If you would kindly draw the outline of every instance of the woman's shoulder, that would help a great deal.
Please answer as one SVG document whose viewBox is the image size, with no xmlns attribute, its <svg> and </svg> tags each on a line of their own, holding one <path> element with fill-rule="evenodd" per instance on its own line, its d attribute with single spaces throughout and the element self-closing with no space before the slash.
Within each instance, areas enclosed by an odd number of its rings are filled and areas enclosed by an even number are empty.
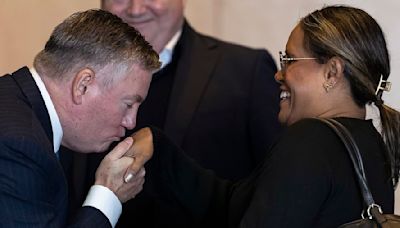
<svg viewBox="0 0 400 228">
<path fill-rule="evenodd" d="M 333 135 L 334 132 L 324 123 L 320 120 L 315 118 L 307 118 L 298 121 L 288 127 L 282 136 L 282 140 L 288 141 L 301 142 L 320 140 Z"/>
<path fill-rule="evenodd" d="M 325 155 L 333 154 L 331 156 L 336 156 L 338 150 L 346 150 L 342 142 L 335 132 L 326 124 L 320 120 L 315 118 L 306 118 L 298 121 L 287 128 L 275 145 L 274 150 L 279 150 L 279 153 L 290 153 L 286 155 L 296 153 L 300 153 L 304 156 L 308 155 L 311 156 L 321 156 L 321 151 Z M 351 118 L 334 118 L 343 124 L 351 133 L 358 144 L 373 144 L 378 141 L 379 135 L 374 128 L 371 121 Z"/>
<path fill-rule="evenodd" d="M 308 155 L 311 156 L 321 156 L 321 151 L 325 156 L 331 152 L 333 153 L 338 150 L 342 150 L 344 148 L 340 139 L 332 129 L 326 124 L 320 120 L 315 118 L 307 118 L 298 121 L 287 128 L 280 139 L 275 146 L 275 150 L 282 151 L 279 153 L 300 153 L 304 156 Z M 347 127 L 353 133 L 354 129 L 363 128 L 366 132 L 370 128 L 367 121 L 348 118 L 337 118 L 337 120 Z M 359 131 L 355 134 L 359 135 Z"/>
<path fill-rule="evenodd" d="M 310 138 L 311 135 L 319 138 L 323 138 L 331 136 L 337 136 L 334 132 L 328 125 L 317 118 L 307 118 L 300 120 L 288 127 L 286 133 L 285 131 L 284 137 L 288 137 L 290 138 L 296 135 L 302 135 L 304 139 Z M 351 118 L 340 117 L 334 119 L 341 123 L 352 132 L 356 130 L 362 129 L 363 133 L 375 131 L 370 120 L 366 120 Z M 359 133 L 358 131 L 353 133 Z"/>
</svg>

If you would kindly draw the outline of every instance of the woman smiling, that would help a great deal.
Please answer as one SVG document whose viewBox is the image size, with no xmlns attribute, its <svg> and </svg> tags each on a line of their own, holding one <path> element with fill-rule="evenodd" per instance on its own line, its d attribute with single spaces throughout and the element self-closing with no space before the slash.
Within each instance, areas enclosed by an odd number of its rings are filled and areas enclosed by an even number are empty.
<svg viewBox="0 0 400 228">
<path fill-rule="evenodd" d="M 383 32 L 375 20 L 363 10 L 346 6 L 329 6 L 313 12 L 300 20 L 291 33 L 287 43 L 285 53 L 280 53 L 281 70 L 274 76 L 281 85 L 281 97 L 279 117 L 280 122 L 288 126 L 287 130 L 271 149 L 264 161 L 248 178 L 236 183 L 219 179 L 210 172 L 203 170 L 187 157 L 156 129 L 143 129 L 139 135 L 151 134 L 154 140 L 154 157 L 149 161 L 147 179 L 152 179 L 152 184 L 144 188 L 154 187 L 159 197 L 181 205 L 193 222 L 193 227 L 334 227 L 359 218 L 364 208 L 363 201 L 350 158 L 344 145 L 332 130 L 316 118 L 334 118 L 345 126 L 351 133 L 360 149 L 367 179 L 374 199 L 382 208 L 384 213 L 392 213 L 394 206 L 394 187 L 399 178 L 400 113 L 383 104 L 382 93 L 390 89 L 390 84 L 387 80 L 390 73 L 389 56 Z M 152 154 L 152 151 L 141 151 L 138 146 L 136 153 Z M 138 136 L 134 148 L 142 142 Z"/>
</svg>

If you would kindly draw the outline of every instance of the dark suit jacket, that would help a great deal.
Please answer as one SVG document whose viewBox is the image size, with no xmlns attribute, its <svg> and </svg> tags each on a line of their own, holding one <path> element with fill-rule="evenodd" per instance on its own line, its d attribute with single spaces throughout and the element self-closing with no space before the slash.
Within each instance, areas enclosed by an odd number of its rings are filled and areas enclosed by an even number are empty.
<svg viewBox="0 0 400 228">
<path fill-rule="evenodd" d="M 181 51 L 177 64 L 164 129 L 165 133 L 191 157 L 195 159 L 204 168 L 212 169 L 218 176 L 235 180 L 246 176 L 262 158 L 280 131 L 280 125 L 277 118 L 277 114 L 279 110 L 279 94 L 278 85 L 274 79 L 276 68 L 274 61 L 266 50 L 255 50 L 225 42 L 197 33 L 186 23 L 183 28 L 182 35 L 177 46 Z M 153 124 L 151 123 L 141 123 L 139 115 L 138 124 Z"/>
<path fill-rule="evenodd" d="M 182 34 L 175 48 L 171 64 L 166 67 L 173 67 L 174 76 L 166 113 L 164 126 L 160 126 L 170 138 L 203 167 L 213 170 L 218 176 L 234 180 L 239 179 L 249 174 L 263 157 L 279 133 L 281 128 L 277 118 L 279 107 L 279 88 L 274 79 L 274 75 L 277 69 L 273 59 L 266 50 L 257 50 L 221 41 L 211 37 L 202 35 L 193 30 L 186 22 L 183 27 Z M 119 223 L 123 228 L 139 224 L 138 220 L 143 220 L 147 227 L 164 225 L 186 227 L 185 222 L 178 224 L 174 223 L 185 219 L 184 214 L 179 205 L 169 205 L 169 203 L 151 202 L 142 193 L 137 197 L 124 205 L 124 211 Z M 74 165 L 72 187 L 73 196 L 78 199 L 76 205 L 80 204 L 89 187 L 88 183 L 93 183 L 94 173 L 102 157 L 96 159 L 94 154 L 89 155 L 89 161 L 84 161 L 81 155 L 77 154 L 74 162 L 90 172 L 87 178 L 82 177 L 83 170 L 77 170 L 78 165 Z M 153 125 L 153 122 L 146 122 L 144 117 L 149 114 L 148 108 L 159 105 L 159 101 L 153 98 L 154 88 L 151 84 L 147 98 L 141 106 L 138 113 L 137 126 Z M 147 178 L 143 191 L 151 191 L 150 184 L 151 180 Z M 155 216 L 143 208 L 148 206 L 150 211 L 156 208 Z M 86 189 L 82 192 L 76 189 L 86 184 Z M 163 71 L 154 77 L 163 77 Z M 138 209 L 134 211 L 131 206 Z"/>
<path fill-rule="evenodd" d="M 67 205 L 67 183 L 62 169 L 53 149 L 53 135 L 49 116 L 41 95 L 28 69 L 24 67 L 12 74 L 0 77 L 0 227 L 66 227 Z M 75 221 L 70 227 L 110 227 L 108 220 L 99 210 L 88 207 L 81 209 Z"/>
</svg>

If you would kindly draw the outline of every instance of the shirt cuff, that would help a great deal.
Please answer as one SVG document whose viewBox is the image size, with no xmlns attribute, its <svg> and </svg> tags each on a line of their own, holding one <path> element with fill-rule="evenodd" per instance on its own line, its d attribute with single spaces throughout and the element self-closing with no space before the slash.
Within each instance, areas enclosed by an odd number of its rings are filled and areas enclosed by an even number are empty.
<svg viewBox="0 0 400 228">
<path fill-rule="evenodd" d="M 82 206 L 88 206 L 93 207 L 99 210 L 107 217 L 110 222 L 112 227 L 116 227 L 115 226 L 122 212 L 122 205 L 118 198 L 111 190 L 106 187 L 99 185 L 93 185 L 90 189 L 85 201 Z"/>
</svg>

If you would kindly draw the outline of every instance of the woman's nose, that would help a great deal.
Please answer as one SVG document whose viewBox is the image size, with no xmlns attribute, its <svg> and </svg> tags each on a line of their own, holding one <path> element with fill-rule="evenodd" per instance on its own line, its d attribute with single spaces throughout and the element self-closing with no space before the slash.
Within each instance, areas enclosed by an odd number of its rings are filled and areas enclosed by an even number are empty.
<svg viewBox="0 0 400 228">
<path fill-rule="evenodd" d="M 284 77 L 282 71 L 283 70 L 280 70 L 276 72 L 274 77 L 276 82 L 280 83 L 280 84 L 284 81 Z"/>
</svg>

